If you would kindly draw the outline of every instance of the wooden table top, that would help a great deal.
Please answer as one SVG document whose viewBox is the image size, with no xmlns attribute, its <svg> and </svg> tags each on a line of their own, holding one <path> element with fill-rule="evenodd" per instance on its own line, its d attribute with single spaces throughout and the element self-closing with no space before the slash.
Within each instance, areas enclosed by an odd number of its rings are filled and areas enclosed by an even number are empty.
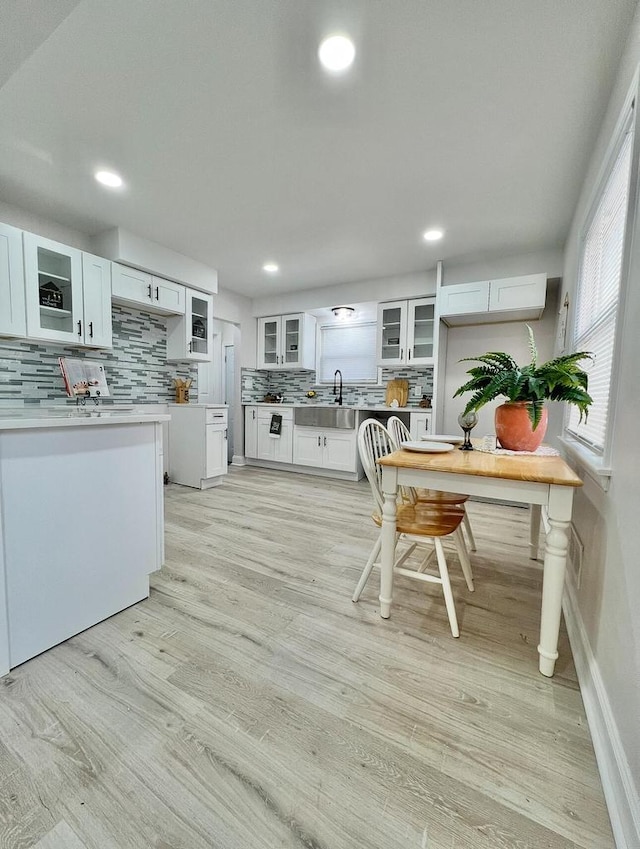
<svg viewBox="0 0 640 849">
<path fill-rule="evenodd" d="M 471 475 L 509 480 L 516 480 L 576 487 L 582 486 L 582 481 L 560 456 L 513 455 L 503 455 L 477 451 L 461 451 L 457 449 L 441 453 L 422 453 L 405 450 L 398 450 L 377 461 L 382 465 L 404 468 L 431 470 L 464 475 Z"/>
</svg>

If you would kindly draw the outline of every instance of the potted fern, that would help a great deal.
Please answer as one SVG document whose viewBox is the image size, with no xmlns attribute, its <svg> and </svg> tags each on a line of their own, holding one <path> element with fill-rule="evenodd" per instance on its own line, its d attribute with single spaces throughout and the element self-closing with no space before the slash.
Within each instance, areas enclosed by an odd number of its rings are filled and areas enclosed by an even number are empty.
<svg viewBox="0 0 640 849">
<path fill-rule="evenodd" d="M 593 359 L 589 352 L 580 352 L 555 358 L 541 365 L 537 364 L 537 350 L 532 329 L 527 324 L 531 361 L 527 366 L 520 367 L 509 354 L 502 352 L 488 352 L 481 356 L 464 358 L 460 361 L 473 361 L 481 364 L 466 371 L 471 378 L 456 391 L 454 397 L 458 397 L 466 392 L 474 392 L 465 408 L 464 414 L 478 410 L 487 403 L 503 395 L 508 400 L 495 410 L 496 434 L 502 447 L 513 450 L 535 451 L 542 442 L 547 428 L 547 411 L 544 405 L 545 400 L 562 401 L 575 405 L 580 410 L 580 420 L 587 417 L 592 398 L 588 393 L 588 376 L 578 365 L 583 359 Z"/>
</svg>

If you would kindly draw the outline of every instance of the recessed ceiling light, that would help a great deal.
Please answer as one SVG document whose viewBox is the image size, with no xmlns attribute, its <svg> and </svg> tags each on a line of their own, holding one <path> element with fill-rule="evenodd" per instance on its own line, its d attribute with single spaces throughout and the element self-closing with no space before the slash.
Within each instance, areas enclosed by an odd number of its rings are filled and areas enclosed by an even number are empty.
<svg viewBox="0 0 640 849">
<path fill-rule="evenodd" d="M 339 73 L 348 69 L 353 63 L 355 56 L 355 46 L 351 39 L 343 35 L 334 35 L 323 40 L 319 47 L 318 54 L 319 59 L 323 67 L 327 70 L 334 73 Z"/>
<path fill-rule="evenodd" d="M 424 232 L 423 237 L 424 241 L 438 241 L 443 237 L 444 233 L 441 229 L 431 229 Z"/>
<path fill-rule="evenodd" d="M 271 262 L 267 262 L 262 267 L 265 272 L 269 274 L 274 274 L 278 273 L 279 269 L 278 263 Z"/>
<path fill-rule="evenodd" d="M 114 188 L 118 188 L 123 185 L 123 181 L 121 177 L 114 172 L 100 170 L 95 173 L 95 179 L 100 183 L 108 187 Z"/>
</svg>

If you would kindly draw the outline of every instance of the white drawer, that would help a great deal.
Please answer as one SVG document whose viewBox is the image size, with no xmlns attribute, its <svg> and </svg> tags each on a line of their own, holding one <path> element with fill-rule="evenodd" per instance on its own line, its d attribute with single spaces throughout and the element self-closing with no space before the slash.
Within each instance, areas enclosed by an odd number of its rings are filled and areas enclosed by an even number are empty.
<svg viewBox="0 0 640 849">
<path fill-rule="evenodd" d="M 227 425 L 227 408 L 206 408 L 205 420 L 207 424 L 216 424 Z"/>
<path fill-rule="evenodd" d="M 284 421 L 293 421 L 293 408 L 284 408 L 279 405 L 268 405 L 264 407 L 258 407 L 258 419 L 270 419 L 273 414 L 281 415 Z"/>
</svg>

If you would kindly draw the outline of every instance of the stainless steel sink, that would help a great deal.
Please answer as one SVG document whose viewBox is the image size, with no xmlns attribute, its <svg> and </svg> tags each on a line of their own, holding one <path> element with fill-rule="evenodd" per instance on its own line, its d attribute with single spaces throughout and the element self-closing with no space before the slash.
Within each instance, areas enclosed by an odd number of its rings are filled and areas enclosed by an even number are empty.
<svg viewBox="0 0 640 849">
<path fill-rule="evenodd" d="M 294 423 L 298 426 L 305 426 L 326 429 L 333 428 L 350 429 L 354 429 L 356 420 L 356 410 L 337 406 L 335 407 L 318 407 L 307 406 L 294 408 Z"/>
</svg>

